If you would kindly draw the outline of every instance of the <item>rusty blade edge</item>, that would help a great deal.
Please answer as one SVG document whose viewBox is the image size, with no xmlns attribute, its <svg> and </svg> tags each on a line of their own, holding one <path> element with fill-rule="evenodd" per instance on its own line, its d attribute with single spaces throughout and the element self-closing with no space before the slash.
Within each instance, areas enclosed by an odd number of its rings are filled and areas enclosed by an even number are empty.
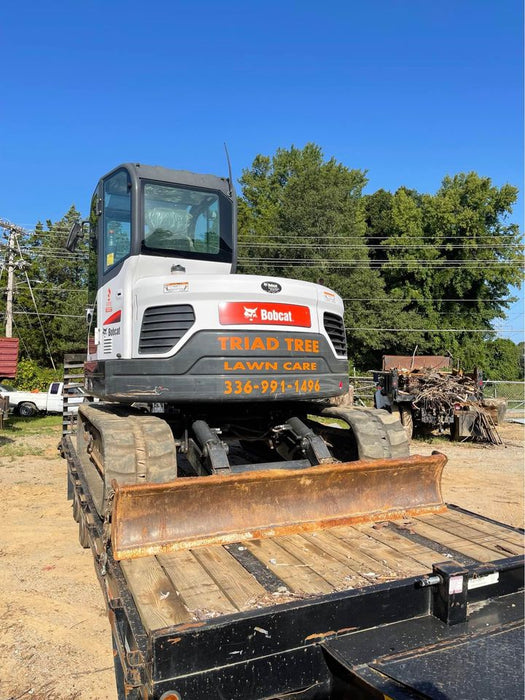
<svg viewBox="0 0 525 700">
<path fill-rule="evenodd" d="M 442 453 L 435 452 L 430 456 L 414 455 L 399 459 L 392 459 L 361 461 L 341 463 L 337 462 L 309 467 L 299 470 L 273 469 L 261 471 L 250 471 L 238 474 L 212 475 L 180 478 L 169 482 L 158 483 L 120 484 L 115 480 L 111 481 L 115 494 L 115 500 L 126 495 L 146 495 L 172 490 L 190 490 L 198 483 L 200 488 L 215 488 L 219 482 L 240 483 L 256 482 L 268 480 L 272 481 L 314 477 L 319 478 L 324 474 L 330 474 L 335 471 L 340 472 L 379 471 L 394 471 L 398 469 L 415 469 L 422 466 L 434 465 L 436 469 L 443 469 L 449 459 Z"/>
<path fill-rule="evenodd" d="M 141 546 L 125 547 L 113 547 L 113 556 L 117 561 L 132 559 L 174 552 L 207 546 L 222 545 L 283 535 L 303 534 L 333 527 L 361 524 L 368 522 L 398 520 L 423 515 L 444 513 L 447 509 L 445 504 L 432 505 L 388 512 L 375 512 L 368 515 L 351 516 L 283 525 L 272 525 L 267 528 L 262 528 L 226 533 L 217 533 L 208 537 L 200 536 L 194 539 L 187 539 Z"/>
</svg>

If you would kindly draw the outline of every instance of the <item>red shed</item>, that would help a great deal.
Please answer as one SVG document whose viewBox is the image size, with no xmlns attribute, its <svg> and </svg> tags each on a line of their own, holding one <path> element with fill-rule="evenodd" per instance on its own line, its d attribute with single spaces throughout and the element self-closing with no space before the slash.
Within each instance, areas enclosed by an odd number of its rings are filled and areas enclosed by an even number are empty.
<svg viewBox="0 0 525 700">
<path fill-rule="evenodd" d="M 10 338 L 0 337 L 0 378 L 15 378 L 16 374 L 17 366 L 19 343 L 19 338 Z"/>
</svg>

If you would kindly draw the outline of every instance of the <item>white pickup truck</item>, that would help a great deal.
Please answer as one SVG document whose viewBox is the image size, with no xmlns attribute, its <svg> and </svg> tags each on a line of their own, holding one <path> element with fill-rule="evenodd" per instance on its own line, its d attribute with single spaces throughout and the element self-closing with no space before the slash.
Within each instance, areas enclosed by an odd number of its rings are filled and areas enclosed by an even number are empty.
<svg viewBox="0 0 525 700">
<path fill-rule="evenodd" d="M 0 395 L 9 397 L 9 410 L 25 417 L 37 415 L 39 413 L 62 413 L 63 409 L 63 382 L 52 382 L 47 392 L 31 391 L 18 391 L 9 389 L 0 384 Z M 82 387 L 70 387 L 68 391 L 68 403 L 69 411 L 74 413 L 78 411 L 78 404 L 82 403 L 87 397 L 87 395 Z"/>
</svg>

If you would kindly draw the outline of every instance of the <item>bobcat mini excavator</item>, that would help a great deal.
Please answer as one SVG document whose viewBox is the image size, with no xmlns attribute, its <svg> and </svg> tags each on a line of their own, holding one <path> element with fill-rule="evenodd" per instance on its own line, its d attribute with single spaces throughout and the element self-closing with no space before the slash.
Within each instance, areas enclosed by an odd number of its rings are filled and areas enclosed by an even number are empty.
<svg viewBox="0 0 525 700">
<path fill-rule="evenodd" d="M 93 196 L 89 223 L 72 227 L 67 246 L 73 251 L 85 228 L 89 229 L 89 345 L 85 373 L 86 389 L 102 403 L 80 406 L 77 436 L 79 453 L 99 515 L 111 524 L 112 552 L 118 560 L 197 546 L 307 531 L 334 525 L 442 509 L 440 477 L 445 457 L 410 457 L 405 432 L 397 418 L 385 411 L 349 408 L 337 403 L 348 391 L 346 343 L 342 299 L 327 287 L 297 280 L 236 274 L 236 201 L 231 179 L 136 164 L 123 164 L 101 178 Z"/>
</svg>

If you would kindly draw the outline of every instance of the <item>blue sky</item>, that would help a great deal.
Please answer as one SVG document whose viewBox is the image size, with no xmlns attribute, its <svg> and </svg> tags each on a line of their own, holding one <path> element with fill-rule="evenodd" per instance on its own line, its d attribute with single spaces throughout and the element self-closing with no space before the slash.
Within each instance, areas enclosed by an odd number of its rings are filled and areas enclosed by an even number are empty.
<svg viewBox="0 0 525 700">
<path fill-rule="evenodd" d="M 3 63 L 0 94 L 0 217 L 30 228 L 39 220 L 60 219 L 73 202 L 84 214 L 98 177 L 123 161 L 131 161 L 226 175 L 223 141 L 227 141 L 236 180 L 258 153 L 271 154 L 278 148 L 314 142 L 349 167 L 368 171 L 368 192 L 405 185 L 421 192 L 436 192 L 444 175 L 473 170 L 501 185 L 507 182 L 523 188 L 523 16 L 521 0 L 443 0 L 439 3 L 419 0 L 326 1 L 198 2 L 179 0 L 110 0 L 26 2 L 4 3 L 0 13 L 0 35 Z M 511 329 L 523 328 L 523 291 L 518 302 L 500 326 Z M 523 192 L 512 218 L 523 229 Z"/>
</svg>

